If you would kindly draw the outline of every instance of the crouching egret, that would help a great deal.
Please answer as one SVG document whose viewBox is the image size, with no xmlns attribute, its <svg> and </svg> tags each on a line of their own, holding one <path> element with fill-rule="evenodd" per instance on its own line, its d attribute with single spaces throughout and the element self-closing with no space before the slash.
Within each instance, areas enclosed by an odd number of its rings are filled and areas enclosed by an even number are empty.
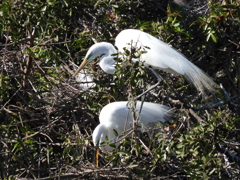
<svg viewBox="0 0 240 180">
<path fill-rule="evenodd" d="M 130 50 L 131 47 L 143 49 L 148 52 L 142 54 L 140 57 L 140 61 L 143 61 L 145 66 L 166 71 L 166 72 L 176 74 L 182 75 L 192 84 L 204 95 L 206 90 L 213 92 L 219 87 L 213 80 L 200 69 L 195 65 L 185 58 L 185 56 L 164 42 L 146 33 L 139 30 L 133 29 L 127 29 L 120 32 L 117 36 L 115 40 L 115 46 L 118 48 L 118 52 L 124 53 L 124 49 L 125 47 Z M 86 64 L 90 62 L 97 57 L 101 56 L 99 64 L 102 69 L 107 73 L 113 73 L 116 71 L 115 66 L 116 63 L 112 55 L 117 53 L 117 51 L 112 44 L 105 42 L 101 42 L 95 44 L 91 46 L 86 55 L 83 61 L 74 76 L 75 76 L 83 69 Z M 133 62 L 139 60 L 137 59 L 133 59 Z"/>
<path fill-rule="evenodd" d="M 100 123 L 94 130 L 92 135 L 92 139 L 95 147 L 97 147 L 96 158 L 96 164 L 98 164 L 98 154 L 99 148 L 104 152 L 113 150 L 114 148 L 108 145 L 99 145 L 103 142 L 115 143 L 117 146 L 121 140 L 120 135 L 131 128 L 133 122 L 131 112 L 127 106 L 128 101 L 121 101 L 119 102 L 114 102 L 107 105 L 103 107 L 100 113 L 99 118 Z M 141 102 L 137 102 L 136 106 L 137 112 L 141 111 L 139 114 L 140 125 L 147 127 L 151 122 L 164 122 L 172 117 L 173 113 L 168 106 L 161 105 L 156 103 L 144 102 L 141 107 Z M 113 132 L 116 130 L 117 134 Z"/>
</svg>

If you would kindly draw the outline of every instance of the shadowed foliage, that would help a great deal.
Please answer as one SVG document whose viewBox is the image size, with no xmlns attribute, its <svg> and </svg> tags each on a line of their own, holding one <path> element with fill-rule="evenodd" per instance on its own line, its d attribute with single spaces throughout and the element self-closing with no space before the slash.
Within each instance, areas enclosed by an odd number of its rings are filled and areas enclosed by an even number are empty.
<svg viewBox="0 0 240 180">
<path fill-rule="evenodd" d="M 239 149 L 240 143 L 239 128 L 240 58 L 240 40 L 239 33 L 240 29 L 238 1 L 176 1 L 172 2 L 155 0 L 147 1 L 82 0 L 80 1 L 62 0 L 35 1 L 31 0 L 3 0 L 0 6 L 0 100 L 1 104 L 0 111 L 0 179 L 15 179 L 19 178 L 42 179 L 160 179 L 166 178 L 175 179 L 239 179 L 240 154 Z M 165 124 L 160 124 L 146 132 L 139 132 L 125 139 L 116 150 L 108 154 L 102 153 L 99 161 L 100 168 L 95 167 L 94 157 L 95 149 L 91 140 L 91 134 L 99 122 L 98 117 L 101 108 L 110 102 L 125 100 L 130 100 L 157 82 L 155 76 L 145 67 L 140 63 L 132 64 L 126 67 L 117 66 L 118 71 L 113 75 L 109 75 L 103 72 L 95 62 L 87 66 L 77 80 L 72 77 L 78 66 L 82 61 L 89 47 L 94 43 L 104 41 L 114 43 L 114 39 L 121 30 L 129 28 L 140 29 L 170 44 L 185 55 L 192 62 L 208 74 L 218 84 L 222 84 L 223 88 L 207 99 L 203 99 L 194 88 L 183 77 L 169 74 L 159 71 L 164 80 L 158 87 L 146 95 L 145 100 L 151 102 L 155 102 L 169 106 L 175 110 L 175 118 Z"/>
</svg>

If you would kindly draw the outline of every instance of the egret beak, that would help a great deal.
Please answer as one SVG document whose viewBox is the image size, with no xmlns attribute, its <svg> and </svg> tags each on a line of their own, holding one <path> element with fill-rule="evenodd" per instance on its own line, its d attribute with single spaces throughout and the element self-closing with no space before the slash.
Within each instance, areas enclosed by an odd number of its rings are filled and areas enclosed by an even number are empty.
<svg viewBox="0 0 240 180">
<path fill-rule="evenodd" d="M 95 159 L 96 167 L 99 167 L 99 150 L 98 146 L 96 150 Z"/>
<path fill-rule="evenodd" d="M 88 62 L 87 58 L 86 60 L 85 58 L 76 72 L 73 76 L 74 77 L 81 71 Z"/>
</svg>

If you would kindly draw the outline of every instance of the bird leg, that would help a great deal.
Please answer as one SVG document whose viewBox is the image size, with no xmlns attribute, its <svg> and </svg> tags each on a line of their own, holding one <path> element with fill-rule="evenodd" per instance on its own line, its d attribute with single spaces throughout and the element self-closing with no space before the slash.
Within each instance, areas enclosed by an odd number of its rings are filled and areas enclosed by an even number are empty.
<svg viewBox="0 0 240 180">
<path fill-rule="evenodd" d="M 136 100 L 146 94 L 153 89 L 159 85 L 162 80 L 162 78 L 160 76 L 153 68 L 149 67 L 149 68 L 156 77 L 158 81 L 155 85 L 152 86 L 148 89 L 133 99 Z"/>
<path fill-rule="evenodd" d="M 96 149 L 95 157 L 95 161 L 96 167 L 99 167 L 99 148 Z"/>
</svg>

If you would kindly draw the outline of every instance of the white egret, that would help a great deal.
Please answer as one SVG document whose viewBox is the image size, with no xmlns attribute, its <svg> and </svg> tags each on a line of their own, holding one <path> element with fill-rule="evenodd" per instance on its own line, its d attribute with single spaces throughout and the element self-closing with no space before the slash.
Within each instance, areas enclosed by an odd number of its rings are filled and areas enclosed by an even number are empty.
<svg viewBox="0 0 240 180">
<path fill-rule="evenodd" d="M 93 142 L 95 146 L 100 148 L 104 152 L 113 150 L 114 148 L 108 145 L 99 145 L 103 142 L 109 142 L 119 144 L 119 137 L 125 130 L 129 130 L 132 126 L 133 122 L 131 112 L 127 106 L 128 101 L 122 101 L 118 102 L 114 102 L 107 105 L 103 107 L 100 113 L 99 118 L 100 123 L 93 132 L 92 137 Z M 139 120 L 139 124 L 144 127 L 148 126 L 152 122 L 154 123 L 159 122 L 164 122 L 170 118 L 173 114 L 169 107 L 162 105 L 156 103 L 144 102 L 139 115 L 140 116 Z M 138 101 L 136 105 L 137 112 L 139 111 L 142 103 Z M 117 134 L 114 133 L 114 130 L 116 130 Z M 106 140 L 106 136 L 108 137 Z"/>
<path fill-rule="evenodd" d="M 195 65 L 189 61 L 186 57 L 176 50 L 164 42 L 146 33 L 139 30 L 133 29 L 127 29 L 120 32 L 117 36 L 115 40 L 115 46 L 119 49 L 117 51 L 111 43 L 103 42 L 97 43 L 91 46 L 79 68 L 76 72 L 74 76 L 75 76 L 83 69 L 86 64 L 90 62 L 97 57 L 101 56 L 99 64 L 102 69 L 107 73 L 113 73 L 116 71 L 115 66 L 116 62 L 115 62 L 113 54 L 119 52 L 124 53 L 124 49 L 125 47 L 129 49 L 132 47 L 139 48 L 143 48 L 147 52 L 142 54 L 139 60 L 143 61 L 145 66 L 149 66 L 155 69 L 163 70 L 169 73 L 177 74 L 182 75 L 192 84 L 204 95 L 206 90 L 213 92 L 219 87 L 213 80 L 200 69 Z M 133 61 L 137 61 L 139 59 L 133 59 Z"/>
</svg>

